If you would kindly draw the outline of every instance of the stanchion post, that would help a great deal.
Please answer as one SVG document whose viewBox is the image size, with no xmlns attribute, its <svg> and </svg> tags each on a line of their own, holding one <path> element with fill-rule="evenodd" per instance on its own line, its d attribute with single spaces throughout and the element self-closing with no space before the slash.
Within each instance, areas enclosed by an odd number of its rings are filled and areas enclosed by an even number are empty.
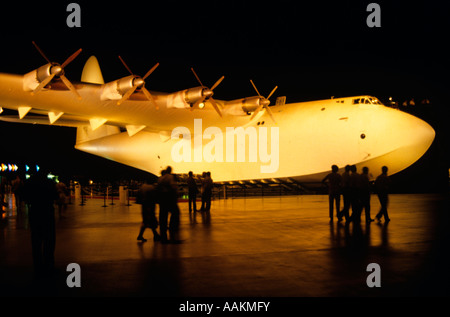
<svg viewBox="0 0 450 317">
<path fill-rule="evenodd" d="M 113 199 L 113 188 L 111 184 L 111 201 L 110 205 L 115 205 Z"/>
<path fill-rule="evenodd" d="M 131 206 L 130 201 L 130 197 L 129 193 L 130 195 L 129 185 L 127 188 L 127 205 L 125 206 Z"/>
<path fill-rule="evenodd" d="M 107 187 L 105 187 L 104 194 L 104 205 L 101 207 L 108 207 L 106 204 L 106 199 Z"/>
<path fill-rule="evenodd" d="M 83 190 L 81 186 L 81 185 L 80 183 L 81 195 L 81 201 L 80 206 L 84 206 L 85 204 L 84 199 L 84 195 Z"/>
</svg>

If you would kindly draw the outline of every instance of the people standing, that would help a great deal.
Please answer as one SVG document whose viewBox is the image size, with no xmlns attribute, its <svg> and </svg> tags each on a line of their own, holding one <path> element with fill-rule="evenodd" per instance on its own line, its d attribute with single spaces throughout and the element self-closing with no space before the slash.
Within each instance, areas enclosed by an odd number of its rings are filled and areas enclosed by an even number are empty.
<svg viewBox="0 0 450 317">
<path fill-rule="evenodd" d="M 191 211 L 197 212 L 196 201 L 196 196 L 198 192 L 198 190 L 196 182 L 193 176 L 193 172 L 191 171 L 189 171 L 189 175 L 187 181 L 188 188 L 189 204 L 189 213 L 193 212 Z"/>
<path fill-rule="evenodd" d="M 158 180 L 158 190 L 160 209 L 160 215 L 159 219 L 160 225 L 160 231 L 161 241 L 165 243 L 169 242 L 167 235 L 167 231 L 169 228 L 170 236 L 171 240 L 175 240 L 175 236 L 178 232 L 180 219 L 180 212 L 177 201 L 178 197 L 178 190 L 174 175 L 171 173 L 172 169 L 169 165 Z M 168 219 L 170 213 L 170 222 L 168 227 Z"/>
<path fill-rule="evenodd" d="M 349 212 L 351 204 L 350 185 L 350 165 L 346 165 L 344 173 L 340 176 L 342 176 L 342 186 L 343 206 L 343 210 L 340 211 L 339 217 L 339 221 L 341 221 L 343 216 L 344 217 L 345 217 L 347 224 L 350 220 L 350 217 Z"/>
<path fill-rule="evenodd" d="M 351 171 L 349 179 L 349 188 L 352 214 L 350 217 L 353 222 L 355 222 L 359 223 L 361 214 L 361 205 L 360 196 L 361 180 L 360 176 L 357 172 L 357 168 L 356 165 L 351 165 L 350 170 Z"/>
<path fill-rule="evenodd" d="M 321 181 L 328 184 L 329 204 L 329 213 L 330 221 L 333 221 L 333 213 L 334 213 L 333 209 L 335 204 L 336 210 L 336 215 L 339 220 L 340 218 L 340 199 L 342 183 L 342 176 L 338 173 L 339 169 L 337 165 L 332 165 L 332 171 Z"/>
<path fill-rule="evenodd" d="M 211 177 L 211 173 L 209 171 L 204 174 L 205 176 L 202 182 L 202 203 L 201 210 L 203 211 L 210 212 L 212 193 L 213 185 L 213 181 Z"/>
<path fill-rule="evenodd" d="M 22 200 L 23 186 L 24 185 L 22 180 L 20 179 L 19 175 L 16 175 L 16 178 L 11 182 L 12 190 L 15 199 L 16 207 L 19 210 L 21 207 Z"/>
<path fill-rule="evenodd" d="M 382 173 L 377 178 L 375 182 L 375 187 L 381 206 L 380 210 L 376 216 L 377 220 L 381 222 L 381 217 L 384 216 L 385 221 L 387 224 L 390 220 L 387 209 L 388 205 L 389 197 L 390 180 L 387 174 L 388 170 L 388 166 L 382 166 Z"/>
<path fill-rule="evenodd" d="M 54 256 L 56 239 L 55 226 L 54 204 L 58 197 L 56 187 L 54 182 L 46 177 L 48 173 L 42 166 L 38 173 L 31 177 L 25 185 L 25 200 L 30 207 L 29 214 L 29 219 L 31 235 L 32 253 L 34 267 L 36 276 L 39 277 L 53 273 L 54 266 Z"/>
<path fill-rule="evenodd" d="M 367 167 L 363 167 L 363 173 L 360 175 L 361 179 L 360 199 L 361 203 L 361 213 L 364 208 L 365 213 L 365 217 L 366 223 L 369 223 L 373 221 L 373 219 L 371 219 L 370 212 L 370 207 L 371 189 L 371 185 L 369 172 L 369 168 Z"/>
<path fill-rule="evenodd" d="M 56 184 L 56 188 L 58 196 L 57 204 L 58 206 L 58 213 L 60 218 L 64 218 L 64 214 L 67 209 L 68 201 L 68 195 L 70 195 L 66 185 L 62 182 L 64 181 L 60 181 Z"/>
</svg>

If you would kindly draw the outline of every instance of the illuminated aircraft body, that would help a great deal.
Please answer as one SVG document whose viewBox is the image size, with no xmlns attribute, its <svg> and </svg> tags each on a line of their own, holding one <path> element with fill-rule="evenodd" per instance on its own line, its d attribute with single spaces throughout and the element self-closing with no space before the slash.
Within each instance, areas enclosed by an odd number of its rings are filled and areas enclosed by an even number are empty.
<svg viewBox="0 0 450 317">
<path fill-rule="evenodd" d="M 258 96 L 229 101 L 213 100 L 212 95 L 215 88 L 222 81 L 223 76 L 210 88 L 205 87 L 194 72 L 201 86 L 173 93 L 162 93 L 147 91 L 144 80 L 155 70 L 157 64 L 143 77 L 133 75 L 105 84 L 97 61 L 93 56 L 84 66 L 81 83 L 71 84 L 64 75 L 64 67 L 78 55 L 79 50 L 63 64 L 49 63 L 24 75 L 0 74 L 0 105 L 6 108 L 18 110 L 19 116 L 0 116 L 0 120 L 15 122 L 45 124 L 77 127 L 77 138 L 75 148 L 158 175 L 163 168 L 170 165 L 175 173 L 186 173 L 192 170 L 196 175 L 209 170 L 215 182 L 251 180 L 291 179 L 300 182 L 320 182 L 334 164 L 342 168 L 347 164 L 356 164 L 360 171 L 366 165 L 374 175 L 379 173 L 383 165 L 388 166 L 390 175 L 409 167 L 424 154 L 433 142 L 435 133 L 431 126 L 416 117 L 384 106 L 374 97 L 360 96 L 269 106 L 269 97 Z M 33 117 L 29 112 L 39 114 Z"/>
</svg>

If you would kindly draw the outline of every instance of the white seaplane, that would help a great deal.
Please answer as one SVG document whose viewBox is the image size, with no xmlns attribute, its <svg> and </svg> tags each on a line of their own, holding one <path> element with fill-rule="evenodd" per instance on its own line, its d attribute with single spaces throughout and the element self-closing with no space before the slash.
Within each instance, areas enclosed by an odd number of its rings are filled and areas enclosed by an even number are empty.
<svg viewBox="0 0 450 317">
<path fill-rule="evenodd" d="M 0 115 L 1 121 L 77 127 L 76 149 L 96 155 L 158 175 L 169 164 L 175 173 L 183 174 L 192 171 L 197 175 L 209 170 L 216 182 L 289 179 L 299 182 L 320 182 L 334 163 L 341 168 L 348 164 L 355 164 L 360 169 L 366 165 L 372 173 L 378 173 L 384 165 L 388 166 L 390 174 L 395 174 L 416 162 L 430 147 L 436 134 L 431 126 L 422 120 L 406 113 L 384 106 L 377 98 L 370 96 L 356 96 L 269 106 L 271 97 L 277 87 L 265 98 L 260 94 L 253 83 L 257 96 L 228 101 L 213 99 L 214 89 L 223 81 L 223 76 L 210 87 L 205 86 L 192 69 L 200 86 L 170 93 L 148 91 L 145 81 L 160 64 L 156 64 L 142 77 L 133 73 L 122 58 L 120 59 L 131 75 L 105 84 L 97 59 L 92 55 L 85 64 L 80 82 L 72 83 L 65 75 L 65 67 L 80 54 L 81 48 L 61 64 L 51 62 L 37 45 L 33 43 L 48 63 L 24 75 L 0 73 L 0 106 L 18 111 L 18 115 Z"/>
</svg>

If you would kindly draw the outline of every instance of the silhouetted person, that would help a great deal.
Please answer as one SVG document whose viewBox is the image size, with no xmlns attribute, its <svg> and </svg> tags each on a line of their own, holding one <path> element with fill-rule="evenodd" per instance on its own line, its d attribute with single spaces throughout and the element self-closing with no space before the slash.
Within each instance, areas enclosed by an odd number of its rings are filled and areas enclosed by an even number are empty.
<svg viewBox="0 0 450 317">
<path fill-rule="evenodd" d="M 58 193 L 58 198 L 56 202 L 58 206 L 58 213 L 60 217 L 62 217 L 64 212 L 66 211 L 68 203 L 68 195 L 70 194 L 68 190 L 66 185 L 61 181 L 56 184 L 57 195 Z"/>
<path fill-rule="evenodd" d="M 144 232 L 146 228 L 150 228 L 153 233 L 153 241 L 160 241 L 161 237 L 157 231 L 158 223 L 155 212 L 157 199 L 157 193 L 156 186 L 150 183 L 150 179 L 139 188 L 136 202 L 142 205 L 142 221 L 137 239 L 143 242 L 147 241 L 143 236 Z"/>
<path fill-rule="evenodd" d="M 329 201 L 329 213 L 330 221 L 334 220 L 333 219 L 333 212 L 334 214 L 333 207 L 335 203 L 336 209 L 336 215 L 339 220 L 340 203 L 340 199 L 342 183 L 342 176 L 338 173 L 339 169 L 337 165 L 332 165 L 332 172 L 327 175 L 322 181 L 322 183 L 328 183 Z"/>
<path fill-rule="evenodd" d="M 351 165 L 350 170 L 351 171 L 349 181 L 349 190 L 350 194 L 351 206 L 352 211 L 351 220 L 355 222 L 359 222 L 360 220 L 361 205 L 360 196 L 360 176 L 357 172 L 357 168 L 356 165 Z"/>
<path fill-rule="evenodd" d="M 1 218 L 3 211 L 3 207 L 9 206 L 8 205 L 4 200 L 5 200 L 6 189 L 7 185 L 6 178 L 4 177 L 0 177 L 1 182 L 0 183 L 0 218 Z"/>
<path fill-rule="evenodd" d="M 204 185 L 206 177 L 206 172 L 204 172 L 202 173 L 201 182 L 201 187 L 200 191 L 201 201 L 201 206 L 200 210 L 203 211 L 204 211 L 205 205 L 205 195 L 203 194 L 204 192 L 205 185 Z"/>
<path fill-rule="evenodd" d="M 382 169 L 382 174 L 380 174 L 377 178 L 375 182 L 375 187 L 381 206 L 380 210 L 376 216 L 377 220 L 380 221 L 382 216 L 384 216 L 385 222 L 389 222 L 390 220 L 387 209 L 388 203 L 388 197 L 390 184 L 390 180 L 387 174 L 388 170 L 387 166 L 383 166 Z"/>
<path fill-rule="evenodd" d="M 25 199 L 30 207 L 29 213 L 29 220 L 31 233 L 32 253 L 35 272 L 38 276 L 51 273 L 54 269 L 55 233 L 55 227 L 54 204 L 58 197 L 56 187 L 54 182 L 46 177 L 48 173 L 42 167 L 40 171 L 30 178 L 25 185 Z"/>
<path fill-rule="evenodd" d="M 19 175 L 16 175 L 16 178 L 11 182 L 12 190 L 12 191 L 14 195 L 17 209 L 20 209 L 22 200 L 23 188 L 24 185 L 22 180 L 20 179 Z"/>
<path fill-rule="evenodd" d="M 172 170 L 170 166 L 168 166 L 164 173 L 158 180 L 158 192 L 160 204 L 160 215 L 159 219 L 160 223 L 160 229 L 161 241 L 164 243 L 168 242 L 167 235 L 167 229 L 169 229 L 171 236 L 171 241 L 172 239 L 179 229 L 180 213 L 177 201 L 178 195 L 178 191 L 176 182 L 174 176 L 171 172 Z M 168 219 L 169 213 L 171 214 L 169 228 L 168 225 Z"/>
<path fill-rule="evenodd" d="M 196 202 L 196 196 L 198 193 L 198 188 L 194 178 L 193 177 L 193 172 L 191 171 L 190 170 L 189 175 L 187 181 L 188 188 L 189 202 L 189 211 L 191 214 L 192 210 L 195 212 L 197 211 Z"/>
<path fill-rule="evenodd" d="M 349 212 L 351 205 L 350 184 L 350 165 L 346 165 L 344 173 L 340 176 L 342 176 L 342 185 L 343 205 L 343 209 L 340 213 L 339 217 L 339 221 L 341 221 L 343 216 L 344 218 L 345 216 L 346 222 L 350 221 L 350 217 Z"/>
<path fill-rule="evenodd" d="M 363 167 L 363 173 L 360 175 L 361 179 L 361 189 L 360 193 L 361 207 L 361 213 L 363 208 L 365 211 L 365 217 L 366 223 L 369 223 L 373 221 L 373 219 L 371 219 L 370 212 L 370 206 L 371 190 L 371 186 L 369 172 L 369 168 L 367 167 Z"/>
<path fill-rule="evenodd" d="M 210 210 L 212 193 L 213 185 L 213 181 L 211 177 L 211 173 L 210 172 L 206 172 L 204 178 L 202 182 L 202 203 L 201 210 L 209 212 Z"/>
</svg>

